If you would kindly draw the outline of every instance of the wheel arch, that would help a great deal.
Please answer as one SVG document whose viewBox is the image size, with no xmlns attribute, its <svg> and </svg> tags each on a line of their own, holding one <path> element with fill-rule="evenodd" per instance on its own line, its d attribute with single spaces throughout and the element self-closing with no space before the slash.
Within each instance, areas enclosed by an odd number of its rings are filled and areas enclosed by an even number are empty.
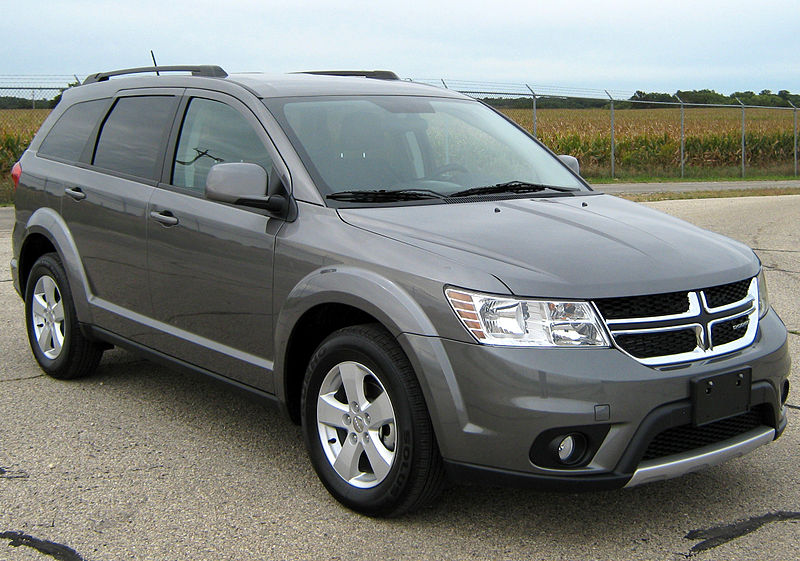
<svg viewBox="0 0 800 561">
<path fill-rule="evenodd" d="M 75 243 L 64 220 L 54 209 L 43 207 L 34 212 L 26 223 L 25 232 L 20 250 L 19 265 L 19 278 L 20 290 L 24 296 L 29 273 L 37 259 L 46 253 L 56 252 L 66 272 L 77 318 L 80 323 L 91 323 L 91 314 L 89 306 L 89 284 Z"/>
<path fill-rule="evenodd" d="M 378 323 L 396 339 L 402 333 L 412 333 L 424 335 L 437 335 L 434 327 L 420 306 L 416 303 L 408 292 L 394 282 L 371 271 L 348 267 L 317 270 L 302 280 L 288 296 L 278 316 L 276 328 L 276 356 L 275 371 L 278 376 L 275 386 L 276 394 L 291 419 L 298 424 L 300 417 L 300 395 L 307 365 L 314 351 L 327 336 L 341 328 L 364 323 Z M 426 381 L 416 372 L 417 377 L 427 398 Z M 401 344 L 406 355 L 410 350 Z"/>
</svg>

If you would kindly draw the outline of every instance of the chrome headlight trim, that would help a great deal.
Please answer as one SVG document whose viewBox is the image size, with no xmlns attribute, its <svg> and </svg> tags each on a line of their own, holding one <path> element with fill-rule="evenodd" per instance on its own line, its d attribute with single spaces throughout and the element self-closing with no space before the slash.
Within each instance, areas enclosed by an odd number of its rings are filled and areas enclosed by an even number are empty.
<svg viewBox="0 0 800 561">
<path fill-rule="evenodd" d="M 611 346 L 610 339 L 592 303 L 587 301 L 538 299 L 480 293 L 453 287 L 445 287 L 445 295 L 452 309 L 461 323 L 480 344 L 499 346 L 557 348 L 607 348 Z"/>
<path fill-rule="evenodd" d="M 763 268 L 763 266 L 757 277 L 758 309 L 758 315 L 759 319 L 763 318 L 769 310 L 770 306 L 766 281 Z"/>
</svg>

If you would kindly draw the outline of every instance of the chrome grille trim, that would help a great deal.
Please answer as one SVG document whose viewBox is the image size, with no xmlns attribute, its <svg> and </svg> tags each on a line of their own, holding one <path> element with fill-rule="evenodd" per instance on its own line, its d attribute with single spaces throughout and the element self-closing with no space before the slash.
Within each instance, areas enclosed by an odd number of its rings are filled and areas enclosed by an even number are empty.
<svg viewBox="0 0 800 561">
<path fill-rule="evenodd" d="M 708 306 L 704 291 L 709 289 L 688 291 L 690 306 L 689 311 L 679 314 L 655 317 L 603 320 L 610 334 L 613 346 L 640 363 L 650 366 L 657 366 L 710 358 L 735 351 L 749 346 L 755 339 L 758 327 L 758 291 L 757 278 L 753 277 L 750 282 L 747 294 L 744 299 L 713 308 Z M 697 345 L 692 351 L 669 355 L 650 357 L 636 357 L 619 344 L 615 337 L 625 335 L 643 335 L 673 331 L 680 331 L 693 329 L 697 335 Z M 737 319 L 748 320 L 747 328 L 742 336 L 730 342 L 719 345 L 713 345 L 712 330 L 715 325 Z M 631 324 L 649 324 L 641 329 L 632 329 Z"/>
<path fill-rule="evenodd" d="M 704 292 L 699 292 L 703 307 L 711 313 L 717 313 L 727 311 L 739 307 L 750 300 L 750 291 L 753 288 L 752 285 L 748 291 L 748 295 L 745 299 L 735 302 L 714 308 L 710 307 L 707 303 L 706 297 Z M 756 287 L 756 303 L 757 301 L 757 285 Z"/>
</svg>

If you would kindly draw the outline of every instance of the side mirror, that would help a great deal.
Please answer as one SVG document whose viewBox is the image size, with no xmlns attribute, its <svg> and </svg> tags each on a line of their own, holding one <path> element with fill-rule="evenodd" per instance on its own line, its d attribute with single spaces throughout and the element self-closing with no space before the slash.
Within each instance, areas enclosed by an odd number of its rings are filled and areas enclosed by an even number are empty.
<svg viewBox="0 0 800 561">
<path fill-rule="evenodd" d="M 578 160 L 574 157 L 569 155 L 559 155 L 558 158 L 573 171 L 576 175 L 580 175 L 580 168 Z"/>
<path fill-rule="evenodd" d="M 235 163 L 222 163 L 212 166 L 206 180 L 205 194 L 207 199 L 262 209 L 277 214 L 285 214 L 288 208 L 288 201 L 286 195 L 275 193 L 267 196 L 268 178 L 266 171 L 260 166 L 252 163 L 233 162 Z"/>
</svg>

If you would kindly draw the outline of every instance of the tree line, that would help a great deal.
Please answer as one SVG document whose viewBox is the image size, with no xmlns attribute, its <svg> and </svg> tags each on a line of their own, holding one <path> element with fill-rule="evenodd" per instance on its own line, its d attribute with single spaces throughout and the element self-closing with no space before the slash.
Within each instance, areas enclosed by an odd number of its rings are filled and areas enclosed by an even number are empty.
<svg viewBox="0 0 800 561">
<path fill-rule="evenodd" d="M 771 107 L 789 107 L 793 104 L 800 108 L 800 95 L 791 93 L 787 90 L 780 90 L 777 94 L 765 89 L 758 93 L 752 91 L 736 92 L 726 96 L 708 88 L 701 90 L 679 90 L 674 94 L 655 92 L 646 92 L 638 90 L 626 101 L 615 100 L 615 108 L 651 109 L 665 107 L 658 102 L 677 103 L 680 98 L 685 104 L 704 104 L 739 105 L 737 98 L 744 104 Z M 597 99 L 555 97 L 537 97 L 537 108 L 565 108 L 569 109 L 588 108 L 608 108 L 610 104 L 609 100 Z M 485 97 L 481 100 L 497 108 L 531 108 L 532 102 L 530 97 L 507 98 Z"/>
<path fill-rule="evenodd" d="M 0 109 L 30 109 L 34 107 L 38 109 L 43 108 L 54 108 L 61 96 L 59 95 L 49 100 L 37 99 L 33 102 L 31 98 L 25 98 L 13 96 L 0 96 Z"/>
</svg>

